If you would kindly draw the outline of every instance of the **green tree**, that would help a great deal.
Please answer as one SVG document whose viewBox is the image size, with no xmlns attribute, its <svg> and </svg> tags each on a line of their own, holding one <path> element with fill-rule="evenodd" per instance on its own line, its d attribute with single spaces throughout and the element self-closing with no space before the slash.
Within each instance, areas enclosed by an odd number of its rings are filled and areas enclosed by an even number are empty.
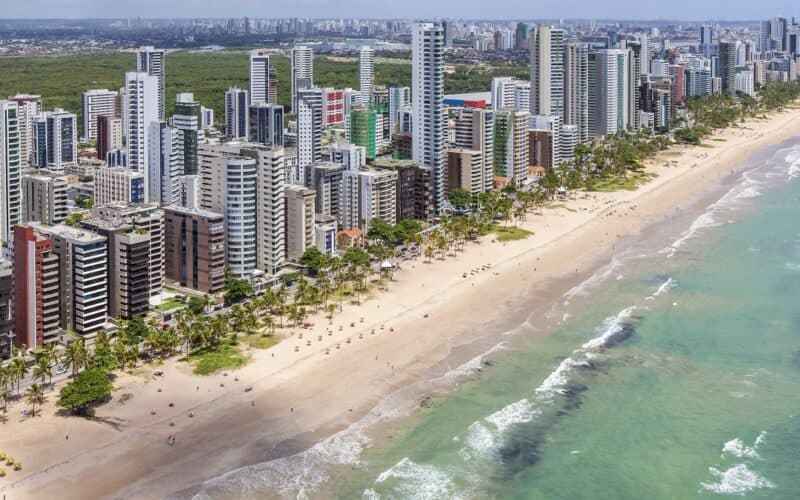
<svg viewBox="0 0 800 500">
<path fill-rule="evenodd" d="M 46 400 L 43 389 L 39 384 L 32 384 L 26 392 L 26 400 L 31 407 L 31 413 L 34 418 L 36 415 L 36 410 L 37 406 L 42 406 Z"/>
<path fill-rule="evenodd" d="M 310 247 L 305 251 L 300 260 L 300 264 L 301 264 L 309 269 L 312 275 L 318 275 L 321 269 L 327 266 L 328 260 L 325 254 L 323 254 L 317 247 Z"/>
<path fill-rule="evenodd" d="M 253 290 L 252 286 L 248 281 L 234 277 L 230 272 L 226 272 L 224 288 L 224 295 L 225 305 L 228 306 L 242 302 L 245 299 L 253 294 Z"/>
<path fill-rule="evenodd" d="M 110 397 L 112 389 L 112 385 L 107 373 L 105 370 L 98 368 L 92 368 L 82 372 L 72 381 L 62 388 L 58 402 L 58 406 L 75 414 L 86 415 L 93 406 L 106 400 Z"/>
</svg>

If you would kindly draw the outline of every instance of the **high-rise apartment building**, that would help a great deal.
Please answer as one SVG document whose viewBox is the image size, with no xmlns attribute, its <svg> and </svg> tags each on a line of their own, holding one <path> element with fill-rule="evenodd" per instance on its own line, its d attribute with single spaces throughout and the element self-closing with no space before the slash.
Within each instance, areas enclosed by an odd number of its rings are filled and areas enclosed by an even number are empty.
<svg viewBox="0 0 800 500">
<path fill-rule="evenodd" d="M 156 100 L 157 118 L 162 121 L 166 120 L 166 96 L 165 92 L 166 88 L 166 51 L 162 49 L 156 49 L 151 46 L 139 48 L 137 55 L 137 72 L 146 73 L 156 78 L 157 82 Z"/>
<path fill-rule="evenodd" d="M 145 178 L 145 199 L 147 199 L 149 180 L 150 141 L 151 137 L 150 130 L 152 124 L 157 124 L 161 121 L 159 117 L 159 91 L 160 79 L 145 72 L 128 72 L 125 76 L 123 103 L 123 124 L 127 141 L 128 159 L 128 167 L 143 174 Z"/>
<path fill-rule="evenodd" d="M 115 150 L 122 148 L 123 144 L 123 128 L 122 119 L 104 115 L 97 116 L 96 133 L 96 140 L 97 158 L 101 160 L 105 161 L 109 152 Z"/>
<path fill-rule="evenodd" d="M 628 85 L 627 66 L 628 51 L 620 49 L 604 49 L 590 52 L 588 57 L 589 77 L 589 136 L 593 138 L 613 135 L 626 128 L 628 121 L 628 101 L 630 97 Z"/>
<path fill-rule="evenodd" d="M 443 105 L 444 91 L 444 31 L 441 23 L 419 23 L 414 25 L 412 33 L 412 84 L 413 106 L 413 158 L 421 166 L 429 168 L 432 174 L 433 192 L 435 208 L 439 212 L 445 205 L 446 180 L 445 163 L 445 130 L 446 118 Z"/>
<path fill-rule="evenodd" d="M 356 106 L 351 112 L 349 117 L 348 140 L 355 145 L 363 147 L 368 160 L 374 160 L 378 152 L 378 133 L 377 126 L 378 114 L 374 107 L 360 106 Z"/>
<path fill-rule="evenodd" d="M 0 100 L 0 245 L 5 256 L 11 252 L 13 237 L 13 227 L 22 222 L 21 162 L 20 151 L 20 137 L 18 107 L 16 102 L 4 100 Z"/>
<path fill-rule="evenodd" d="M 312 164 L 321 161 L 322 155 L 321 143 L 322 135 L 322 90 L 313 88 L 298 90 L 297 95 L 297 147 L 298 166 L 297 177 L 293 182 L 309 186 L 310 180 L 310 173 L 308 169 Z"/>
<path fill-rule="evenodd" d="M 284 145 L 284 109 L 281 105 L 259 102 L 251 105 L 249 111 L 249 141 L 255 143 L 273 147 L 282 148 Z"/>
<path fill-rule="evenodd" d="M 246 140 L 249 135 L 249 119 L 248 115 L 249 101 L 248 91 L 236 87 L 232 87 L 225 92 L 225 132 L 226 138 L 233 140 Z"/>
<path fill-rule="evenodd" d="M 185 172 L 184 163 L 185 158 L 184 149 L 185 144 L 184 137 L 184 131 L 170 126 L 164 122 L 153 122 L 149 130 L 150 158 L 148 163 L 149 169 L 148 181 L 146 201 L 160 203 L 166 205 L 179 203 L 181 190 L 180 181 Z"/>
<path fill-rule="evenodd" d="M 339 125 L 344 124 L 345 118 L 344 91 L 330 88 L 322 89 L 323 123 L 323 127 Z"/>
<path fill-rule="evenodd" d="M 125 167 L 107 167 L 97 169 L 94 178 L 94 202 L 95 206 L 101 206 L 119 202 L 128 203 L 141 203 L 145 202 L 145 178 L 143 174 Z"/>
<path fill-rule="evenodd" d="M 14 334 L 15 328 L 13 310 L 14 312 L 14 271 L 13 264 L 7 260 L 0 260 L 0 360 L 8 359 L 12 355 Z"/>
<path fill-rule="evenodd" d="M 60 274 L 60 294 L 61 328 L 66 331 L 72 329 L 80 336 L 91 336 L 103 329 L 107 320 L 108 304 L 107 258 L 107 239 L 88 230 L 63 225 L 49 226 L 33 222 L 28 224 L 35 232 L 51 240 L 53 244 L 53 251 L 58 257 L 58 267 Z"/>
<path fill-rule="evenodd" d="M 397 172 L 396 201 L 397 220 L 410 219 L 429 221 L 433 220 L 435 213 L 431 179 L 432 175 L 429 168 L 421 167 L 413 160 L 377 159 L 373 164 L 373 168 L 389 170 Z"/>
<path fill-rule="evenodd" d="M 39 114 L 33 121 L 33 166 L 59 172 L 63 172 L 69 167 L 77 166 L 78 153 L 77 116 L 61 109 Z"/>
<path fill-rule="evenodd" d="M 285 219 L 286 223 L 286 252 L 288 260 L 299 261 L 307 249 L 315 247 L 315 201 L 316 193 L 312 189 L 296 185 L 291 185 L 286 187 L 286 195 L 285 199 L 286 207 Z"/>
<path fill-rule="evenodd" d="M 36 232 L 31 226 L 19 225 L 14 228 L 14 316 L 16 344 L 26 349 L 37 349 L 47 344 L 56 342 L 61 334 L 61 279 L 58 255 L 54 252 L 53 243 L 50 239 Z"/>
<path fill-rule="evenodd" d="M 721 91 L 735 97 L 736 91 L 735 85 L 736 67 L 736 44 L 732 42 L 721 42 L 719 45 L 719 58 L 721 85 Z"/>
<path fill-rule="evenodd" d="M 177 283 L 181 286 L 211 294 L 221 291 L 224 287 L 225 261 L 225 235 L 224 218 L 222 214 L 205 210 L 174 206 L 164 207 L 165 217 L 165 273 L 166 279 Z"/>
<path fill-rule="evenodd" d="M 20 141 L 20 163 L 22 168 L 30 166 L 32 161 L 33 143 L 33 122 L 36 116 L 40 115 L 41 105 L 41 96 L 37 95 L 18 94 L 9 98 L 9 101 L 17 103 L 17 115 L 19 127 Z"/>
<path fill-rule="evenodd" d="M 530 116 L 528 112 L 505 111 L 496 113 L 495 124 L 494 159 L 494 168 L 496 175 L 504 177 L 511 183 L 520 187 L 527 179 L 528 157 L 529 152 L 528 139 L 528 124 Z"/>
<path fill-rule="evenodd" d="M 81 96 L 83 115 L 83 130 L 82 141 L 86 142 L 98 140 L 97 131 L 97 120 L 99 116 L 105 116 L 113 118 L 118 116 L 119 112 L 118 108 L 119 96 L 118 92 L 105 89 L 94 89 L 83 92 Z"/>
<path fill-rule="evenodd" d="M 359 56 L 359 72 L 360 92 L 364 95 L 371 97 L 374 84 L 374 74 L 375 54 L 374 49 L 366 46 L 360 49 Z"/>
<path fill-rule="evenodd" d="M 398 176 L 397 172 L 389 170 L 379 170 L 363 170 L 358 173 L 359 183 L 359 226 L 366 234 L 374 220 L 380 220 L 393 226 L 397 221 L 397 186 Z"/>
<path fill-rule="evenodd" d="M 455 146 L 460 149 L 479 152 L 481 161 L 476 165 L 477 169 L 470 176 L 470 192 L 475 193 L 488 192 L 493 188 L 494 180 L 494 142 L 495 112 L 488 110 L 473 108 L 462 108 L 457 111 L 454 117 L 455 131 Z"/>
<path fill-rule="evenodd" d="M 33 172 L 25 173 L 22 178 L 23 204 L 23 222 L 35 221 L 51 225 L 61 224 L 67 218 L 67 185 L 66 178 L 62 175 L 44 170 L 38 170 Z"/>
<path fill-rule="evenodd" d="M 409 87 L 390 86 L 388 89 L 388 99 L 389 129 L 391 136 L 399 132 L 399 113 L 401 109 L 411 104 L 411 91 Z M 410 130 L 405 131 L 410 133 Z"/>
<path fill-rule="evenodd" d="M 262 49 L 258 49 L 250 52 L 249 81 L 250 85 L 249 90 L 250 94 L 251 104 L 264 103 L 277 103 L 277 80 L 274 67 L 271 63 L 270 58 L 270 53 Z"/>
<path fill-rule="evenodd" d="M 179 138 L 183 155 L 181 175 L 196 175 L 199 169 L 198 164 L 198 147 L 205 139 L 205 133 L 203 125 L 203 108 L 199 102 L 195 101 L 193 93 L 180 93 L 176 96 L 175 111 L 170 121 L 170 125 L 179 131 Z"/>
<path fill-rule="evenodd" d="M 529 34 L 530 43 L 531 83 L 530 112 L 534 115 L 552 115 L 563 116 L 564 108 L 564 62 L 566 33 L 562 30 L 540 25 L 533 29 Z"/>
<path fill-rule="evenodd" d="M 496 111 L 505 110 L 528 111 L 530 108 L 531 86 L 530 82 L 526 82 L 510 77 L 494 77 L 491 85 L 492 109 Z"/>
<path fill-rule="evenodd" d="M 564 121 L 565 125 L 575 125 L 578 129 L 578 138 L 580 143 L 588 143 L 589 131 L 589 107 L 588 90 L 589 86 L 588 75 L 588 58 L 589 50 L 586 44 L 570 43 L 566 46 L 565 55 L 565 100 Z"/>
<path fill-rule="evenodd" d="M 291 52 L 291 84 L 292 112 L 298 114 L 298 107 L 299 91 L 305 89 L 309 89 L 314 86 L 313 71 L 313 51 L 310 47 L 302 46 L 295 46 Z"/>
</svg>

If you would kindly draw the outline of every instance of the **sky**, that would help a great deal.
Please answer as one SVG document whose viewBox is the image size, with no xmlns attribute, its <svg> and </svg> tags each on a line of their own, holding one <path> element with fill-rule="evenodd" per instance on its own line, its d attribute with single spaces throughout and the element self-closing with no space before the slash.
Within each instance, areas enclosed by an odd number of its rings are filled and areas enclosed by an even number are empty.
<svg viewBox="0 0 800 500">
<path fill-rule="evenodd" d="M 432 18 L 438 17 L 480 19 L 550 19 L 567 18 L 717 20 L 755 20 L 778 16 L 789 17 L 800 16 L 800 2 L 785 0 L 0 0 L 0 18 L 88 18 L 146 17 L 153 18 L 178 17 L 287 17 Z"/>
</svg>

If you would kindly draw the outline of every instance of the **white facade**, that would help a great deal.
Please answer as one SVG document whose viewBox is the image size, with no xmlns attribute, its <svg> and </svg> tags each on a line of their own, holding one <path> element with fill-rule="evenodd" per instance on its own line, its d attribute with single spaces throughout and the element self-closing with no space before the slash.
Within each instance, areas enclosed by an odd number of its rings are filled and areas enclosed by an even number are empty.
<svg viewBox="0 0 800 500">
<path fill-rule="evenodd" d="M 370 47 L 362 47 L 359 53 L 359 72 L 360 92 L 368 98 L 371 98 L 372 92 L 374 85 L 374 69 L 375 55 L 374 50 Z"/>
<path fill-rule="evenodd" d="M 256 269 L 257 259 L 257 172 L 256 161 L 252 159 L 236 158 L 229 158 L 224 161 L 223 209 L 226 231 L 225 245 L 226 253 L 226 264 L 234 276 L 244 278 L 252 276 Z"/>
<path fill-rule="evenodd" d="M 314 87 L 313 72 L 313 49 L 303 46 L 297 46 L 292 49 L 291 56 L 291 80 L 292 112 L 298 113 L 298 90 L 307 89 Z"/>
<path fill-rule="evenodd" d="M 119 114 L 118 106 L 119 92 L 105 89 L 94 89 L 82 93 L 83 125 L 83 131 L 82 142 L 87 142 L 97 140 L 97 116 L 104 116 L 115 117 Z"/>
<path fill-rule="evenodd" d="M 158 119 L 162 121 L 166 119 L 165 107 L 166 103 L 165 91 L 166 87 L 165 78 L 166 52 L 162 49 L 156 49 L 150 46 L 140 48 L 137 54 L 137 72 L 142 72 L 154 76 L 157 80 L 157 105 Z"/>
<path fill-rule="evenodd" d="M 129 72 L 125 74 L 124 111 L 123 123 L 127 140 L 128 160 L 128 167 L 143 174 L 146 180 L 145 185 L 146 190 L 148 185 L 150 152 L 150 137 L 149 130 L 152 124 L 159 122 L 159 79 L 144 72 Z M 144 197 L 147 199 L 147 190 Z"/>
<path fill-rule="evenodd" d="M 119 202 L 128 203 L 142 203 L 145 179 L 143 174 L 124 167 L 106 167 L 97 169 L 94 179 L 94 205 L 97 207 Z"/>
<path fill-rule="evenodd" d="M 359 172 L 359 220 L 360 226 L 364 232 L 368 231 L 372 221 L 378 219 L 393 226 L 397 221 L 397 210 L 396 205 L 398 172 L 391 170 L 366 170 Z"/>
<path fill-rule="evenodd" d="M 528 111 L 530 108 L 531 86 L 530 82 L 518 80 L 512 77 L 496 77 L 492 79 L 491 92 L 492 109 L 496 111 L 505 110 Z"/>
<path fill-rule="evenodd" d="M 184 175 L 184 131 L 161 122 L 162 123 L 152 123 L 149 131 L 150 153 L 148 183 L 149 181 L 147 202 L 156 202 L 166 206 L 179 203 L 181 198 L 180 176 Z"/>
<path fill-rule="evenodd" d="M 562 116 L 564 107 L 564 57 L 566 33 L 562 30 L 552 28 L 548 26 L 538 26 L 529 33 L 530 40 L 531 84 L 530 113 L 536 115 L 555 115 Z"/>
<path fill-rule="evenodd" d="M 269 51 L 261 50 L 255 50 L 250 52 L 249 81 L 250 85 L 249 88 L 251 104 L 262 102 L 269 103 L 276 103 L 277 99 L 277 81 L 275 77 L 274 70 L 271 64 Z"/>
<path fill-rule="evenodd" d="M 455 127 L 455 145 L 459 148 L 478 152 L 480 156 L 479 171 L 473 171 L 471 175 L 471 192 L 475 193 L 488 192 L 494 187 L 494 148 L 495 112 L 489 110 L 464 108 L 459 110 L 455 117 L 454 123 Z"/>
<path fill-rule="evenodd" d="M 413 111 L 413 158 L 420 166 L 429 168 L 432 174 L 434 205 L 437 211 L 443 209 L 445 202 L 446 174 L 445 167 L 445 132 L 446 118 L 443 107 L 444 89 L 444 30 L 441 23 L 421 23 L 414 25 L 412 35 L 412 89 Z"/>
<path fill-rule="evenodd" d="M 18 105 L 14 102 L 0 99 L 0 242 L 4 255 L 8 255 L 12 248 L 13 234 L 13 227 L 22 222 L 21 177 L 20 138 L 18 116 Z"/>
<path fill-rule="evenodd" d="M 321 142 L 323 126 L 322 93 L 321 89 L 307 89 L 298 91 L 297 126 L 297 145 L 298 167 L 296 183 L 310 186 L 310 165 L 320 161 L 322 155 Z"/>
<path fill-rule="evenodd" d="M 629 106 L 627 104 L 630 97 L 627 74 L 628 66 L 627 61 L 628 51 L 619 49 L 605 49 L 589 53 L 589 137 L 600 137 L 612 135 L 627 128 Z"/>
<path fill-rule="evenodd" d="M 401 109 L 411 104 L 411 91 L 409 87 L 399 87 L 393 86 L 388 88 L 389 96 L 389 124 L 390 136 L 398 132 L 399 132 L 399 113 Z"/>
<path fill-rule="evenodd" d="M 24 168 L 30 166 L 32 161 L 33 143 L 33 120 L 40 113 L 41 103 L 41 97 L 37 95 L 18 94 L 8 99 L 17 104 L 18 112 L 18 119 L 20 139 L 20 153 L 21 167 Z"/>
</svg>

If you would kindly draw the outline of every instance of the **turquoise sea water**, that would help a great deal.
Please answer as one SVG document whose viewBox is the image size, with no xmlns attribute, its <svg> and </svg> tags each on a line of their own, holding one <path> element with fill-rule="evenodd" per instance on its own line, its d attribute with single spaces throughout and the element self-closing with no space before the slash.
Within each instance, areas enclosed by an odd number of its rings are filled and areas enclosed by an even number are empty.
<svg viewBox="0 0 800 500">
<path fill-rule="evenodd" d="M 570 291 L 549 315 L 561 322 L 551 336 L 497 335 L 498 349 L 458 370 L 473 376 L 411 417 L 393 421 L 382 435 L 370 430 L 384 424 L 396 406 L 391 397 L 354 426 L 299 454 L 244 468 L 206 482 L 195 498 L 287 498 L 629 500 L 744 498 L 800 500 L 800 139 L 755 154 L 743 176 L 737 176 L 711 204 L 658 225 L 626 246 L 596 277 Z"/>
<path fill-rule="evenodd" d="M 800 177 L 800 148 L 786 144 L 762 157 L 726 194 L 679 234 L 651 238 L 617 259 L 603 283 L 575 291 L 564 299 L 569 316 L 552 336 L 542 339 L 515 338 L 507 353 L 493 356 L 494 366 L 441 400 L 386 441 L 365 451 L 357 467 L 327 484 L 338 498 L 376 498 L 651 499 L 698 499 L 732 496 L 759 499 L 800 499 Z"/>
</svg>

